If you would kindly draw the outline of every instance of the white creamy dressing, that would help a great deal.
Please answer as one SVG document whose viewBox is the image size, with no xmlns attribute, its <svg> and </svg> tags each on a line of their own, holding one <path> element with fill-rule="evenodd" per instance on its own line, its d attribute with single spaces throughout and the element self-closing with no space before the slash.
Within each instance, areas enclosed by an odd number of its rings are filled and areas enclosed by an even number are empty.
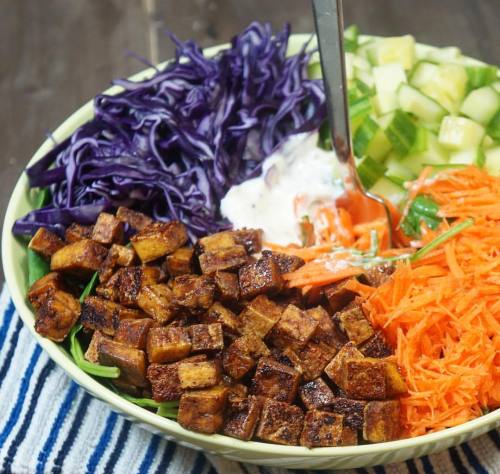
<svg viewBox="0 0 500 474">
<path fill-rule="evenodd" d="M 339 178 L 337 162 L 333 151 L 326 151 L 317 147 L 318 133 L 293 135 L 277 150 L 264 161 L 261 176 L 246 181 L 231 188 L 221 202 L 221 213 L 237 228 L 247 227 L 264 229 L 264 240 L 279 244 L 301 243 L 300 219 L 305 216 L 310 216 L 318 206 L 333 201 L 343 193 L 342 183 Z"/>
</svg>

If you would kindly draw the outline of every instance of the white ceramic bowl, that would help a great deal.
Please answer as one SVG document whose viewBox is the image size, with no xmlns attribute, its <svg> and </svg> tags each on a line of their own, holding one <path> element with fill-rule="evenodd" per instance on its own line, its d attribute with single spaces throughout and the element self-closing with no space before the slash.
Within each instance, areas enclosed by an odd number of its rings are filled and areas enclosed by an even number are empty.
<svg viewBox="0 0 500 474">
<path fill-rule="evenodd" d="M 377 444 L 343 447 L 309 449 L 302 447 L 282 446 L 252 441 L 246 442 L 221 435 L 205 435 L 186 430 L 174 421 L 159 416 L 127 401 L 78 368 L 64 349 L 59 345 L 38 335 L 34 329 L 34 315 L 26 300 L 27 277 L 26 247 L 12 235 L 11 229 L 15 220 L 33 208 L 33 199 L 29 190 L 27 177 L 23 174 L 16 184 L 7 209 L 2 236 L 2 255 L 5 277 L 16 308 L 22 319 L 44 350 L 72 379 L 96 397 L 110 404 L 113 409 L 139 424 L 146 429 L 177 442 L 181 445 L 221 455 L 233 460 L 283 468 L 306 469 L 342 469 L 377 465 L 397 462 L 440 451 L 482 434 L 500 425 L 500 409 L 456 427 L 415 438 Z M 91 100 L 65 120 L 52 135 L 60 142 L 93 116 Z M 36 162 L 52 148 L 53 142 L 47 139 L 31 159 L 29 164 Z M 290 44 L 290 53 L 296 52 L 310 35 L 293 35 Z M 130 79 L 139 80 L 151 76 L 154 70 L 148 69 L 135 75 Z M 206 54 L 214 54 L 226 45 L 207 49 Z M 106 93 L 116 93 L 121 89 L 113 86 Z M 431 48 L 419 44 L 420 49 Z"/>
</svg>

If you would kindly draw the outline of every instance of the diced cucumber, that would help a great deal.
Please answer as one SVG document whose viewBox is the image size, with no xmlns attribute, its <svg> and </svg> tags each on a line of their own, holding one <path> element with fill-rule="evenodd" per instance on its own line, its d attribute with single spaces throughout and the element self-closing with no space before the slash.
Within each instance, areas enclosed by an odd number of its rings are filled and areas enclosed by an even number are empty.
<svg viewBox="0 0 500 474">
<path fill-rule="evenodd" d="M 425 53 L 424 58 L 432 62 L 441 63 L 458 62 L 461 58 L 462 53 L 460 49 L 456 47 L 450 47 L 436 48 L 432 47 Z"/>
<path fill-rule="evenodd" d="M 478 122 L 484 125 L 488 124 L 500 108 L 500 95 L 492 87 L 486 86 L 471 91 L 467 96 L 462 104 L 460 111 L 461 113 Z"/>
<path fill-rule="evenodd" d="M 310 62 L 307 67 L 307 71 L 309 79 L 320 79 L 322 78 L 322 74 L 321 63 L 319 62 Z M 346 68 L 347 66 L 347 52 L 346 54 Z"/>
<path fill-rule="evenodd" d="M 494 82 L 498 80 L 498 68 L 494 66 L 485 65 L 483 66 L 466 66 L 466 72 L 468 77 L 468 81 L 467 85 L 469 90 L 480 88 L 489 85 Z"/>
<path fill-rule="evenodd" d="M 401 164 L 411 170 L 415 175 L 419 175 L 424 166 L 433 165 L 440 165 L 448 163 L 448 155 L 445 149 L 440 144 L 436 136 L 431 131 L 426 131 L 425 149 L 417 152 L 412 153 L 402 160 Z"/>
<path fill-rule="evenodd" d="M 480 147 L 476 147 L 470 149 L 457 151 L 450 154 L 449 164 L 473 165 L 477 166 L 481 168 L 484 166 L 486 158 L 484 151 Z"/>
<path fill-rule="evenodd" d="M 368 115 L 359 127 L 354 135 L 353 143 L 355 156 L 360 158 L 364 156 L 369 156 L 375 160 L 380 161 L 391 150 L 391 145 L 384 132 L 377 122 Z"/>
<path fill-rule="evenodd" d="M 485 130 L 483 126 L 465 117 L 447 116 L 442 121 L 439 133 L 439 142 L 447 148 L 456 150 L 473 148 L 480 144 L 485 134 Z"/>
<path fill-rule="evenodd" d="M 367 61 L 370 61 L 369 57 L 371 53 L 370 52 L 370 51 L 374 46 L 376 42 L 374 39 L 371 39 L 359 45 L 358 48 L 356 52 L 357 57 L 361 58 Z"/>
<path fill-rule="evenodd" d="M 491 84 L 491 88 L 492 86 L 496 91 L 500 93 L 500 81 L 496 81 Z"/>
<path fill-rule="evenodd" d="M 366 72 L 368 71 L 359 70 L 355 69 L 355 77 L 362 81 L 364 83 L 370 88 L 374 88 L 374 79 L 372 74 L 371 71 Z"/>
<path fill-rule="evenodd" d="M 349 101 L 349 115 L 351 123 L 351 128 L 354 132 L 368 115 L 372 112 L 373 107 L 372 106 L 371 97 L 367 95 L 363 95 L 365 96 L 355 97 Z"/>
<path fill-rule="evenodd" d="M 430 82 L 434 80 L 437 75 L 439 71 L 439 66 L 435 64 L 428 61 L 419 61 L 415 66 L 412 73 L 411 73 L 409 81 L 411 85 L 419 89 L 420 89 Z"/>
<path fill-rule="evenodd" d="M 380 122 L 384 128 L 387 137 L 395 150 L 400 156 L 404 156 L 411 150 L 415 143 L 417 136 L 417 127 L 408 114 L 399 109 L 394 112 L 383 117 L 381 117 Z"/>
<path fill-rule="evenodd" d="M 386 170 L 384 165 L 374 160 L 368 156 L 367 156 L 358 162 L 357 169 L 358 175 L 362 183 L 365 188 L 370 189 L 384 174 Z"/>
<path fill-rule="evenodd" d="M 370 189 L 372 193 L 383 197 L 389 200 L 396 205 L 400 204 L 405 197 L 406 196 L 406 192 L 404 188 L 385 177 L 380 177 L 376 182 Z"/>
<path fill-rule="evenodd" d="M 489 136 L 490 136 L 495 140 L 500 140 L 500 109 L 493 117 L 488 125 L 487 131 Z"/>
<path fill-rule="evenodd" d="M 446 110 L 438 103 L 410 85 L 402 83 L 398 90 L 398 101 L 402 110 L 413 114 L 417 117 L 426 122 L 439 122 L 446 114 Z"/>
<path fill-rule="evenodd" d="M 401 182 L 414 180 L 418 176 L 413 171 L 402 163 L 400 157 L 395 154 L 391 153 L 388 157 L 385 163 L 387 170 L 385 174 L 388 178 L 397 182 Z"/>
<path fill-rule="evenodd" d="M 409 35 L 404 35 L 406 36 L 382 38 L 376 41 L 372 48 L 369 49 L 368 54 L 370 61 L 375 65 L 380 66 L 395 63 L 400 64 L 404 69 L 408 70 L 412 68 L 416 60 L 415 39 Z"/>
<path fill-rule="evenodd" d="M 496 143 L 494 139 L 489 135 L 485 135 L 485 137 L 484 137 L 481 145 L 484 150 L 494 147 Z"/>
<path fill-rule="evenodd" d="M 344 48 L 346 52 L 356 52 L 359 44 L 358 42 L 359 38 L 359 29 L 356 25 L 352 25 L 344 30 Z"/>
<path fill-rule="evenodd" d="M 376 94 L 377 92 L 376 100 L 377 108 L 380 115 L 394 110 L 398 107 L 397 92 L 400 85 L 407 82 L 405 71 L 400 64 L 390 64 L 382 66 L 374 67 L 373 72 Z"/>
<path fill-rule="evenodd" d="M 372 68 L 372 66 L 368 60 L 364 58 L 357 55 L 354 58 L 353 62 L 353 66 L 357 72 L 363 71 L 366 72 L 370 72 Z"/>
<path fill-rule="evenodd" d="M 486 154 L 485 168 L 488 173 L 494 176 L 500 176 L 500 147 L 497 147 L 487 151 Z"/>
</svg>

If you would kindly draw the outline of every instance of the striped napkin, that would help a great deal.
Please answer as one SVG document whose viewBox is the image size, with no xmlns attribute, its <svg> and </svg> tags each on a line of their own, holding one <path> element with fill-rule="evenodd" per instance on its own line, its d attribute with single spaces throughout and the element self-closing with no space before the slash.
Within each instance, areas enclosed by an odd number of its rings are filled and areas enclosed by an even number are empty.
<svg viewBox="0 0 500 474">
<path fill-rule="evenodd" d="M 92 397 L 72 381 L 48 357 L 37 344 L 18 316 L 5 286 L 0 296 L 0 474 L 80 473 L 163 474 L 287 474 L 293 471 L 238 463 L 185 448 L 148 432 L 113 412 L 106 404 Z M 343 472 L 364 474 L 407 473 L 500 473 L 500 431 L 493 431 L 475 440 L 439 454 L 401 463 L 367 469 L 359 469 Z"/>
</svg>

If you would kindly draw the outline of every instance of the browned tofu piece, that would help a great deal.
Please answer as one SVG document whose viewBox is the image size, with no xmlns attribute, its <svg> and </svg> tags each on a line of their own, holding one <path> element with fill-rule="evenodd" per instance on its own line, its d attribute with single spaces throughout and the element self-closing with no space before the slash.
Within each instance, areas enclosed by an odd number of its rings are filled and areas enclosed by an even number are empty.
<svg viewBox="0 0 500 474">
<path fill-rule="evenodd" d="M 348 283 L 350 279 L 347 279 L 333 284 L 324 289 L 324 293 L 325 297 L 329 304 L 331 311 L 335 313 L 343 308 L 352 301 L 358 294 L 344 287 Z"/>
<path fill-rule="evenodd" d="M 318 326 L 311 338 L 311 341 L 317 343 L 321 343 L 327 352 L 333 357 L 348 340 L 344 333 L 332 319 L 326 310 L 321 305 L 307 310 L 308 315 L 318 321 Z"/>
<path fill-rule="evenodd" d="M 262 408 L 260 421 L 255 434 L 261 440 L 284 445 L 297 445 L 299 442 L 299 438 L 303 427 L 304 415 L 302 410 L 297 406 L 270 399 L 265 399 Z"/>
<path fill-rule="evenodd" d="M 275 347 L 282 349 L 289 347 L 294 350 L 300 350 L 305 346 L 318 327 L 319 322 L 308 313 L 293 305 L 289 305 L 284 311 L 278 321 L 272 329 L 269 335 L 269 339 Z"/>
<path fill-rule="evenodd" d="M 99 271 L 99 276 L 100 282 L 105 282 L 109 280 L 113 274 L 114 271 L 117 266 L 126 267 L 133 265 L 135 263 L 136 255 L 134 249 L 118 244 L 113 244 L 110 249 Z"/>
<path fill-rule="evenodd" d="M 107 335 L 113 336 L 114 335 L 120 321 L 120 313 L 121 305 L 97 296 L 87 296 L 81 306 L 81 323 L 85 328 L 93 330 L 98 330 Z"/>
<path fill-rule="evenodd" d="M 156 267 L 135 266 L 131 267 L 120 268 L 106 284 L 107 288 L 112 288 L 111 292 L 111 298 L 123 305 L 133 307 L 138 305 L 138 301 L 139 295 L 142 289 L 147 286 L 156 285 L 161 277 L 160 270 Z"/>
<path fill-rule="evenodd" d="M 228 379 L 232 379 L 223 373 L 222 380 L 223 385 L 228 386 L 228 402 L 235 402 L 240 401 L 248 397 L 248 387 L 240 383 L 228 383 Z"/>
<path fill-rule="evenodd" d="M 344 416 L 344 421 L 347 426 L 357 430 L 362 430 L 364 419 L 364 410 L 367 402 L 362 400 L 355 400 L 341 397 L 337 397 L 328 409 L 333 412 Z"/>
<path fill-rule="evenodd" d="M 304 381 L 314 380 L 320 376 L 331 360 L 332 356 L 332 352 L 331 347 L 326 346 L 324 343 L 317 343 L 309 341 L 303 349 L 296 351 L 290 348 L 286 348 L 283 352 L 290 360 L 293 364 L 294 368 L 300 372 Z"/>
<path fill-rule="evenodd" d="M 262 258 L 269 258 L 275 261 L 278 266 L 280 271 L 282 274 L 294 271 L 296 270 L 305 264 L 305 261 L 301 258 L 296 256 L 288 255 L 282 253 L 274 252 L 267 250 L 262 251 Z"/>
<path fill-rule="evenodd" d="M 340 327 L 344 330 L 348 337 L 354 344 L 358 345 L 364 342 L 374 335 L 375 333 L 372 326 L 365 316 L 360 306 L 357 306 L 349 310 L 341 311 L 337 316 L 340 323 Z"/>
<path fill-rule="evenodd" d="M 407 393 L 408 390 L 404 379 L 400 373 L 396 364 L 388 361 L 384 361 L 385 367 L 386 396 L 388 398 L 397 397 L 403 394 Z"/>
<path fill-rule="evenodd" d="M 249 393 L 253 395 L 258 395 L 289 403 L 291 403 L 296 397 L 300 380 L 300 373 L 294 369 L 288 366 L 278 362 L 274 359 L 269 357 L 261 357 L 258 362 L 255 374 L 251 382 Z"/>
<path fill-rule="evenodd" d="M 146 379 L 146 359 L 144 351 L 137 349 L 115 341 L 104 338 L 99 341 L 98 347 L 99 363 L 108 366 L 114 366 L 120 368 L 120 375 L 119 379 L 123 382 L 139 387 L 145 387 L 149 384 Z"/>
<path fill-rule="evenodd" d="M 65 231 L 65 241 L 70 244 L 78 241 L 86 239 L 91 239 L 93 230 L 93 226 L 89 225 L 88 226 L 82 225 L 76 223 L 72 223 Z"/>
<path fill-rule="evenodd" d="M 400 404 L 398 400 L 389 400 L 387 401 L 372 401 L 367 403 L 364 410 L 363 438 L 367 441 L 376 443 L 394 440 L 398 439 L 401 432 L 400 419 Z"/>
<path fill-rule="evenodd" d="M 280 306 L 272 301 L 264 295 L 260 295 L 248 303 L 240 315 L 240 332 L 243 334 L 254 334 L 262 339 L 267 335 L 280 318 L 283 310 Z"/>
<path fill-rule="evenodd" d="M 367 357 L 380 358 L 384 358 L 394 354 L 391 348 L 388 344 L 381 332 L 376 332 L 373 336 L 362 344 L 359 349 L 362 354 Z"/>
<path fill-rule="evenodd" d="M 229 401 L 226 413 L 225 422 L 223 430 L 224 434 L 235 438 L 247 441 L 252 438 L 256 427 L 260 417 L 263 401 L 257 397 L 252 396 L 247 398 L 233 402 Z"/>
<path fill-rule="evenodd" d="M 175 277 L 181 275 L 193 273 L 194 249 L 189 247 L 181 247 L 166 257 L 166 267 L 168 272 L 170 276 Z"/>
<path fill-rule="evenodd" d="M 184 358 L 188 356 L 191 350 L 191 341 L 188 329 L 183 327 L 154 327 L 149 330 L 147 338 L 147 351 L 149 362 L 154 363 L 162 363 L 173 362 Z"/>
<path fill-rule="evenodd" d="M 36 312 L 35 329 L 41 335 L 59 343 L 64 340 L 80 315 L 80 304 L 77 299 L 67 292 L 60 290 L 56 290 L 49 293 Z"/>
<path fill-rule="evenodd" d="M 274 260 L 267 258 L 261 258 L 256 262 L 245 265 L 239 269 L 239 280 L 241 297 L 245 299 L 250 299 L 259 295 L 268 294 L 270 295 L 278 293 L 282 290 L 284 283 L 279 267 Z"/>
<path fill-rule="evenodd" d="M 181 275 L 174 279 L 172 288 L 174 301 L 178 306 L 183 307 L 193 312 L 202 312 L 208 310 L 212 305 L 214 300 L 215 286 L 213 279 L 209 276 L 205 275 L 200 276 L 196 275 Z"/>
<path fill-rule="evenodd" d="M 203 321 L 207 323 L 217 323 L 221 324 L 224 331 L 235 335 L 239 333 L 239 317 L 233 312 L 218 302 L 215 302 L 210 308 L 202 317 Z"/>
<path fill-rule="evenodd" d="M 52 271 L 64 271 L 73 273 L 79 276 L 88 276 L 98 270 L 101 266 L 105 258 L 108 251 L 106 248 L 98 243 L 88 239 L 84 239 L 63 247 L 54 253 L 51 258 L 50 266 Z"/>
<path fill-rule="evenodd" d="M 133 236 L 130 240 L 135 250 L 142 262 L 150 262 L 164 256 L 172 253 L 179 248 L 186 244 L 188 237 L 186 228 L 181 222 L 175 221 L 169 222 L 153 222 Z"/>
<path fill-rule="evenodd" d="M 376 399 L 382 399 L 386 398 L 386 364 L 379 359 L 363 358 L 364 359 L 354 358 L 352 359 L 346 359 L 344 363 L 345 367 L 344 379 L 340 386 L 350 398 L 371 400 Z"/>
<path fill-rule="evenodd" d="M 208 360 L 210 361 L 190 362 L 181 361 L 178 367 L 178 372 L 180 383 L 180 387 L 185 390 L 209 388 L 219 384 L 221 381 L 221 373 L 220 364 L 214 360 Z"/>
<path fill-rule="evenodd" d="M 303 429 L 301 434 L 300 445 L 311 448 L 316 447 L 327 447 L 353 445 L 357 444 L 357 432 L 344 424 L 343 416 L 341 415 L 318 410 L 312 410 L 307 412 L 305 416 Z"/>
<path fill-rule="evenodd" d="M 124 223 L 111 214 L 105 212 L 101 212 L 98 217 L 96 222 L 94 225 L 91 239 L 103 245 L 110 245 L 114 243 L 122 243 L 124 236 Z"/>
<path fill-rule="evenodd" d="M 351 341 L 343 346 L 337 354 L 325 368 L 324 370 L 328 377 L 337 385 L 342 388 L 343 388 L 345 377 L 345 362 L 347 359 L 358 358 L 363 358 L 363 355 L 361 353 Z"/>
<path fill-rule="evenodd" d="M 217 250 L 226 249 L 237 245 L 234 232 L 228 231 L 224 231 L 206 236 L 202 238 L 197 242 L 197 246 L 201 253 L 219 251 Z"/>
<path fill-rule="evenodd" d="M 147 335 L 154 323 L 153 319 L 147 318 L 141 319 L 125 319 L 120 321 L 116 330 L 114 340 L 135 348 L 143 350 L 146 350 Z"/>
<path fill-rule="evenodd" d="M 98 350 L 100 341 L 107 337 L 101 332 L 96 329 L 93 334 L 90 342 L 88 346 L 87 350 L 84 355 L 84 358 L 88 361 L 95 364 L 99 364 L 99 354 Z"/>
<path fill-rule="evenodd" d="M 375 287 L 380 286 L 388 280 L 395 270 L 395 266 L 391 263 L 387 263 L 385 264 L 379 265 L 372 267 L 363 274 L 360 278 L 363 282 L 370 286 Z"/>
<path fill-rule="evenodd" d="M 247 252 L 242 245 L 233 245 L 235 246 L 204 252 L 199 257 L 199 263 L 203 274 L 210 274 L 219 271 L 230 271 L 235 270 L 246 264 L 248 260 Z"/>
<path fill-rule="evenodd" d="M 258 361 L 261 357 L 270 355 L 270 351 L 261 339 L 252 334 L 248 334 L 237 339 L 224 351 L 223 358 L 223 368 L 226 373 L 236 380 L 240 379 L 256 366 Z"/>
<path fill-rule="evenodd" d="M 329 408 L 335 401 L 335 396 L 333 392 L 323 379 L 318 378 L 308 382 L 300 386 L 299 393 L 301 399 L 304 405 L 308 410 Z"/>
<path fill-rule="evenodd" d="M 134 397 L 143 398 L 145 389 L 140 387 L 135 386 L 129 383 L 125 382 L 119 378 L 117 379 L 110 379 L 110 381 L 121 393 L 125 393 Z"/>
<path fill-rule="evenodd" d="M 165 324 L 174 318 L 176 314 L 176 309 L 173 302 L 173 294 L 169 287 L 165 284 L 156 284 L 154 285 L 144 286 L 140 291 L 137 298 L 137 305 L 145 312 L 156 320 L 160 324 Z"/>
<path fill-rule="evenodd" d="M 253 254 L 261 251 L 262 247 L 262 239 L 263 231 L 260 229 L 252 229 L 244 228 L 238 230 L 232 231 L 233 236 L 236 243 L 244 246 L 248 254 Z"/>
<path fill-rule="evenodd" d="M 202 390 L 186 392 L 181 396 L 180 401 L 177 420 L 180 425 L 186 429 L 202 433 L 211 434 L 217 433 L 222 429 L 224 422 L 224 413 L 227 397 L 227 387 L 218 386 L 207 390 Z"/>
<path fill-rule="evenodd" d="M 57 290 L 64 290 L 64 286 L 62 278 L 60 273 L 55 272 L 50 272 L 35 282 L 30 288 L 27 296 L 29 301 L 35 310 L 39 308 L 45 299 L 53 292 Z"/>
<path fill-rule="evenodd" d="M 214 275 L 214 279 L 216 290 L 216 295 L 217 299 L 224 303 L 232 304 L 238 301 L 240 293 L 239 286 L 238 277 L 236 274 L 227 272 L 216 272 Z"/>
<path fill-rule="evenodd" d="M 65 244 L 62 239 L 52 232 L 43 227 L 40 227 L 30 241 L 28 247 L 44 257 L 49 258 L 58 250 L 65 246 Z"/>
<path fill-rule="evenodd" d="M 223 349 L 224 345 L 222 325 L 219 323 L 214 323 L 210 324 L 197 324 L 189 327 L 189 333 L 191 337 L 192 347 L 192 353 L 202 352 L 219 351 Z"/>
<path fill-rule="evenodd" d="M 153 222 L 153 219 L 146 215 L 140 212 L 135 211 L 125 207 L 119 207 L 116 213 L 116 218 L 123 222 L 128 224 L 131 228 L 137 231 L 142 231 L 146 227 Z"/>
</svg>

